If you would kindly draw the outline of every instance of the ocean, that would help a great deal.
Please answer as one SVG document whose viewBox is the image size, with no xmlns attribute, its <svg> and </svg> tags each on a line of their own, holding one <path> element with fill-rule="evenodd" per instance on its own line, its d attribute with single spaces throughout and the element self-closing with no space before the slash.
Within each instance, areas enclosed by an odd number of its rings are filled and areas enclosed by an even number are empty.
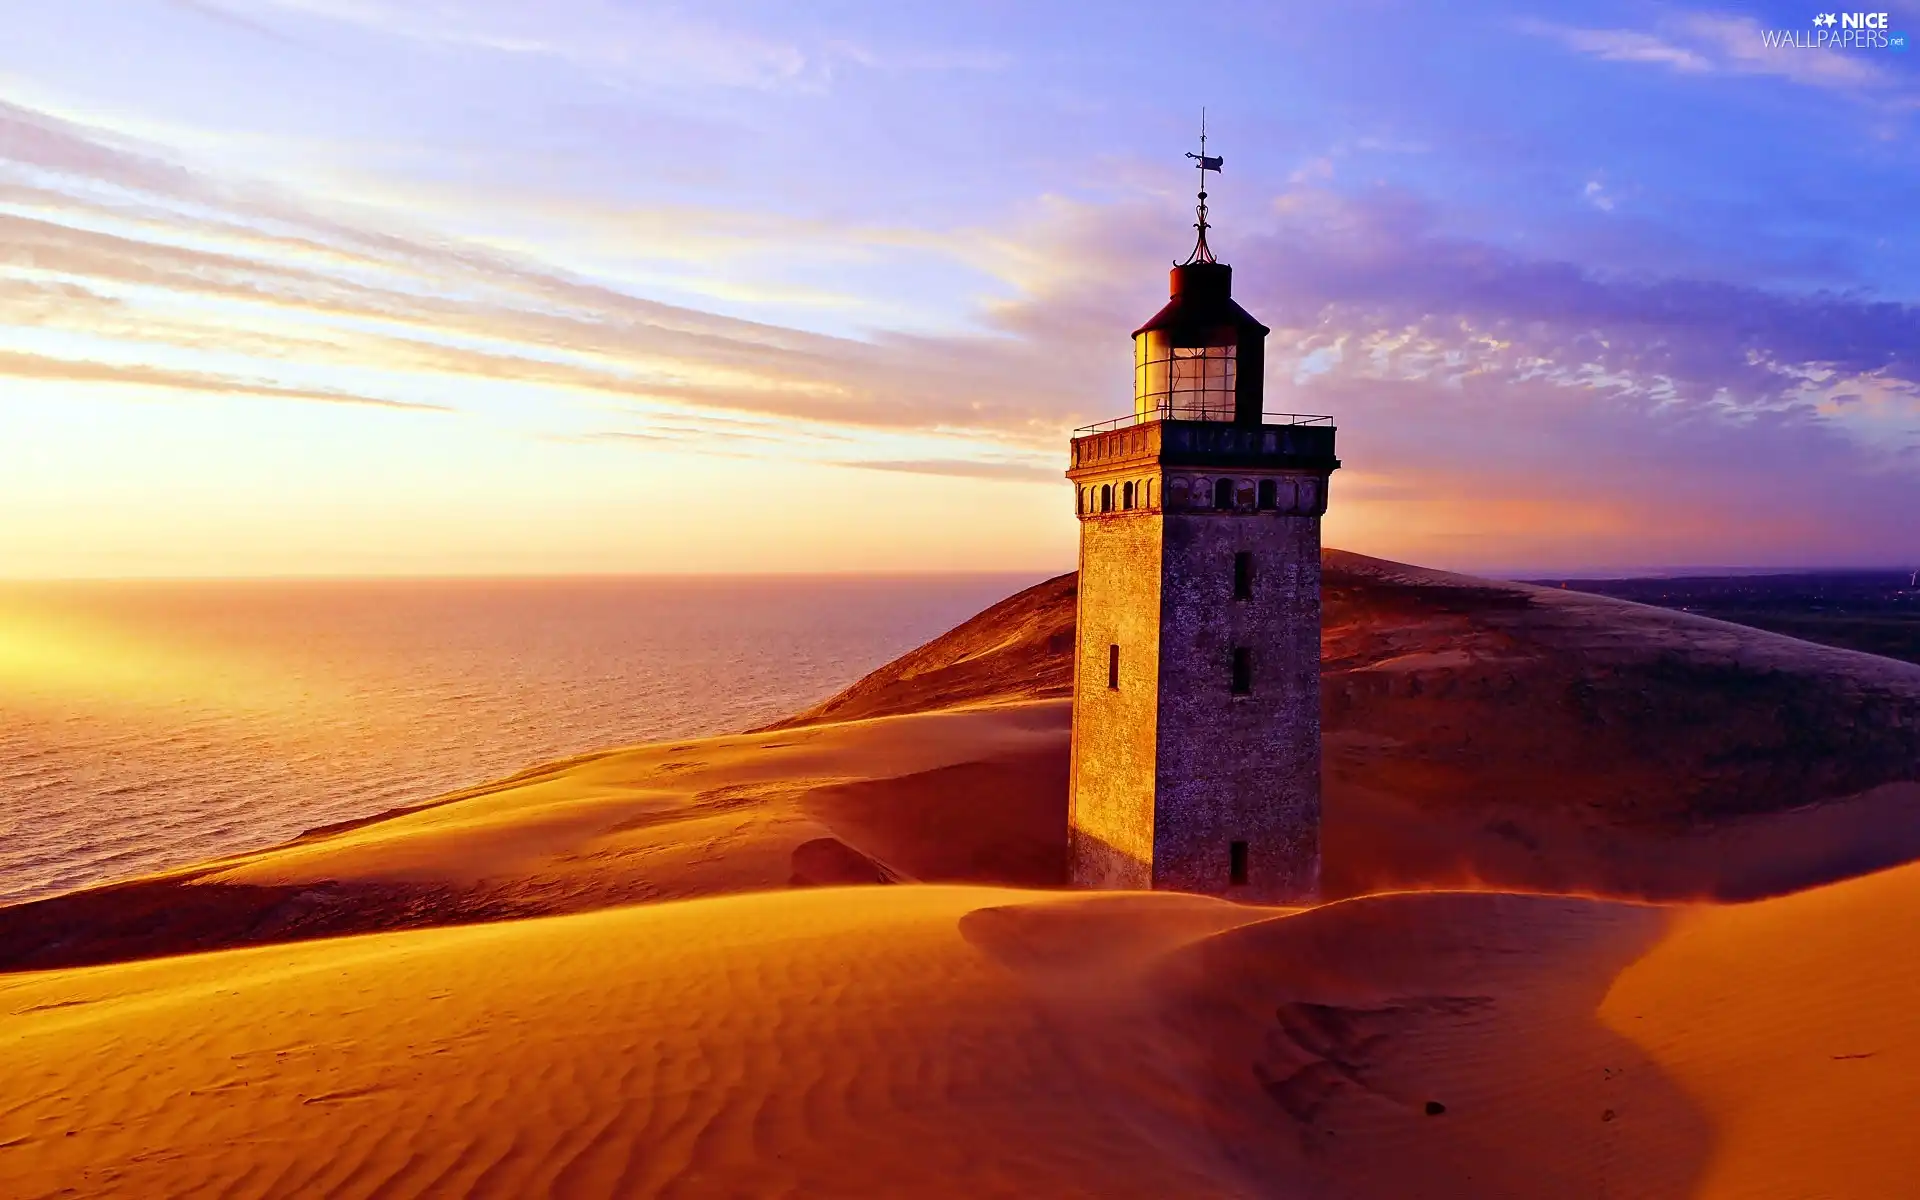
<svg viewBox="0 0 1920 1200">
<path fill-rule="evenodd" d="M 11 903 L 276 843 L 318 826 L 410 805 L 550 759 L 620 745 L 742 730 L 800 710 L 1026 585 L 1036 575 L 956 575 L 908 577 L 707 578 L 397 581 L 0 583 L 0 903 Z"/>
</svg>

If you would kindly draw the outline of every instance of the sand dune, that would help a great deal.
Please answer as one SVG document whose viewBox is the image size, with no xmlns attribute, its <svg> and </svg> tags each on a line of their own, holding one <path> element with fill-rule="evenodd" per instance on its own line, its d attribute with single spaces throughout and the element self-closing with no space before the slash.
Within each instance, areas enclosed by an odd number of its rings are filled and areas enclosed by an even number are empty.
<svg viewBox="0 0 1920 1200">
<path fill-rule="evenodd" d="M 1920 857 L 1920 667 L 1607 598 L 1458 576 L 1327 551 L 1325 892 L 1329 898 L 1406 887 L 1490 887 L 1651 899 L 1750 898 L 1782 893 Z M 1058 695 L 1069 682 L 1075 580 L 1066 575 L 1011 598 L 791 721 L 759 733 L 610 752 L 530 771 L 411 812 L 318 833 L 291 845 L 110 888 L 0 910 L 0 968 L 62 965 L 358 931 L 580 911 L 614 904 L 810 884 L 926 880 L 1045 885 L 1061 879 L 1068 712 Z"/>
<path fill-rule="evenodd" d="M 654 745 L 557 764 L 405 813 L 326 831 L 289 844 L 147 879 L 0 910 L 0 967 L 49 967 L 364 931 L 581 911 L 626 903 L 819 884 L 930 880 L 1053 884 L 1063 877 L 1066 704 L 1045 702 Z"/>
<path fill-rule="evenodd" d="M 1300 1195 L 1900 1197 L 1920 1165 L 1904 1127 L 1920 1102 L 1920 1026 L 1911 1018 L 1920 988 L 1909 932 L 1920 913 L 1920 868 L 1908 868 L 1750 905 L 1665 908 L 1531 895 L 1430 893 L 1367 897 L 1197 941 L 1162 965 L 1174 1016 L 1206 1087 L 1219 1135 L 1258 1176 L 1313 1180 Z"/>
<path fill-rule="evenodd" d="M 1334 897 L 1400 887 L 1489 886 L 1647 898 L 1750 898 L 1780 893 L 1920 858 L 1920 668 L 1682 613 L 1580 593 L 1466 577 L 1331 550 L 1326 552 L 1323 717 L 1326 733 L 1326 889 Z M 924 711 L 929 694 L 948 704 L 1004 701 L 1023 672 L 1047 695 L 1067 685 L 1074 598 L 1072 575 L 1037 586 L 877 672 L 794 722 Z"/>
<path fill-rule="evenodd" d="M 769 729 L 937 710 L 950 707 L 1071 697 L 1077 574 L 1068 574 L 1048 580 L 990 607 L 949 632 L 879 668 L 829 699 Z"/>
<path fill-rule="evenodd" d="M 633 907 L 565 918 L 361 937 L 14 979 L 0 993 L 7 1053 L 0 1072 L 0 1195 L 35 1196 L 73 1185 L 90 1194 L 367 1195 L 1218 1195 L 1227 1179 L 1218 1164 L 1146 1135 L 1178 1101 L 1169 1088 L 1104 1056 L 1128 1043 L 1120 1028 L 1077 1039 L 1020 979 L 969 943 L 961 925 L 974 909 L 1041 896 L 928 886 L 870 891 L 824 890 Z M 1222 904 L 1166 899 L 1177 936 L 1257 916 Z M 1119 942 L 1163 932 L 1151 921 Z"/>
<path fill-rule="evenodd" d="M 1697 616 L 1568 591 L 1486 581 L 1329 552 L 1326 646 L 1327 809 L 1339 815 L 1350 851 L 1328 856 L 1342 894 L 1395 886 L 1489 882 L 1512 887 L 1660 896 L 1755 897 L 1920 857 L 1915 813 L 1920 781 L 1920 670 L 1910 664 L 1813 644 Z M 1858 800 L 1856 817 L 1837 817 Z"/>
<path fill-rule="evenodd" d="M 762 893 L 480 926 L 383 934 L 7 978 L 0 993 L 0 1195 L 441 1195 L 1734 1196 L 1900 1196 L 1920 1161 L 1905 1132 L 1920 1097 L 1919 977 L 1907 932 L 1920 923 L 1920 868 L 1905 869 L 1750 906 L 1662 909 L 1603 901 L 1492 894 L 1391 894 L 1290 914 L 1171 895 L 1102 896 L 941 886 Z"/>
<path fill-rule="evenodd" d="M 1061 891 L 1071 576 L 1032 588 L 780 727 L 729 737 L 638 747 L 552 764 L 427 805 L 158 877 L 0 911 L 0 1195 L 952 1195 L 1390 1197 L 1900 1196 L 1920 1168 L 1904 1126 L 1919 1106 L 1919 864 L 1864 873 L 1920 856 L 1920 669 L 1665 611 L 1328 553 L 1326 873 L 1334 895 L 1383 892 L 1293 912 L 1164 894 L 1087 896 Z"/>
</svg>

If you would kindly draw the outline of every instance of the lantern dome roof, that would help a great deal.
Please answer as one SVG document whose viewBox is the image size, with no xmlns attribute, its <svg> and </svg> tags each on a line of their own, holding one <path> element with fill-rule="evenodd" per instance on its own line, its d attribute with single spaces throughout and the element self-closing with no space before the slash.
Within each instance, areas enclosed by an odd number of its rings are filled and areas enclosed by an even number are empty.
<svg viewBox="0 0 1920 1200">
<path fill-rule="evenodd" d="M 1202 338 L 1226 327 L 1253 332 L 1262 338 L 1271 331 L 1231 298 L 1231 265 L 1209 260 L 1197 260 L 1174 266 L 1170 272 L 1170 301 L 1134 332 L 1134 338 L 1151 331 L 1166 331 L 1175 344 L 1196 344 L 1187 338 Z"/>
</svg>

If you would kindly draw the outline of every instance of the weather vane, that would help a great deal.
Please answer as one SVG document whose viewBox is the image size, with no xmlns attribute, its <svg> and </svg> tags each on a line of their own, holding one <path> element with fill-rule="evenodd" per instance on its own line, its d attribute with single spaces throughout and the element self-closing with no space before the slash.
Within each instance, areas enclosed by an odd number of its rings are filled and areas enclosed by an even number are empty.
<svg viewBox="0 0 1920 1200">
<path fill-rule="evenodd" d="M 1200 185 L 1198 193 L 1197 219 L 1198 241 L 1187 262 L 1204 262 L 1211 263 L 1216 261 L 1206 242 L 1206 232 L 1209 227 L 1205 173 L 1210 170 L 1218 173 L 1222 171 L 1224 157 L 1206 155 L 1206 111 L 1203 106 L 1202 112 L 1199 153 L 1186 152 L 1185 156 L 1194 160 L 1200 175 Z"/>
</svg>

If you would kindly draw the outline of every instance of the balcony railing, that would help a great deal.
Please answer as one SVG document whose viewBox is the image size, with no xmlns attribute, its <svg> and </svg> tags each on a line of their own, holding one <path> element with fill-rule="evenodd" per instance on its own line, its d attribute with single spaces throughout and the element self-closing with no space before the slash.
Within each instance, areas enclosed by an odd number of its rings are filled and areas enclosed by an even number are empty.
<svg viewBox="0 0 1920 1200">
<path fill-rule="evenodd" d="M 1076 437 L 1164 420 L 1186 418 L 1174 418 L 1169 407 L 1162 406 L 1142 412 L 1138 412 L 1077 428 L 1073 431 Z M 1326 415 L 1262 412 L 1262 425 L 1305 426 L 1322 425 L 1331 427 L 1334 418 Z M 1206 419 L 1229 422 L 1232 418 L 1230 413 L 1222 417 Z"/>
</svg>

